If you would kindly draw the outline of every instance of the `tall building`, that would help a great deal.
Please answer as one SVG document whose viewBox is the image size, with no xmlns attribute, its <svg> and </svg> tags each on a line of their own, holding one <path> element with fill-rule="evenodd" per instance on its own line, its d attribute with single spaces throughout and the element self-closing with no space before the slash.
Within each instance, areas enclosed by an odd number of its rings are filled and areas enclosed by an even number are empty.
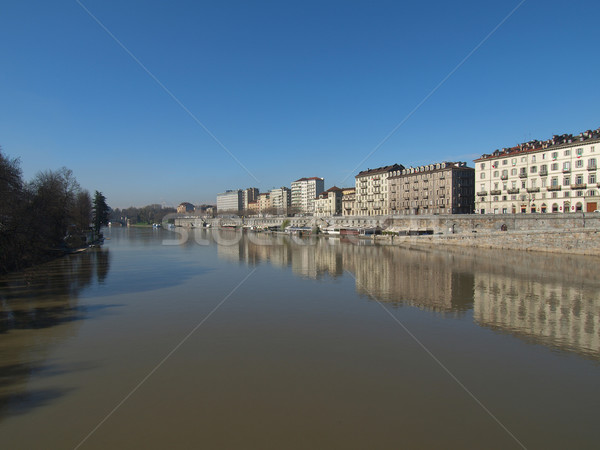
<svg viewBox="0 0 600 450">
<path fill-rule="evenodd" d="M 600 128 L 594 131 L 589 130 L 578 135 L 556 135 L 551 139 L 544 141 L 532 141 L 513 147 L 495 151 L 491 154 L 485 154 L 475 160 L 476 193 L 475 212 L 480 214 L 533 213 L 562 213 L 583 211 L 592 212 L 600 208 L 598 170 L 598 159 L 600 151 Z"/>
<path fill-rule="evenodd" d="M 385 215 L 389 213 L 388 208 L 388 178 L 393 174 L 398 174 L 405 167 L 396 163 L 392 165 L 368 170 L 360 172 L 355 176 L 356 202 L 355 207 L 356 215 L 368 216 L 379 215 Z"/>
<path fill-rule="evenodd" d="M 259 189 L 257 188 L 248 188 L 243 190 L 242 195 L 242 208 L 245 210 L 249 209 L 248 208 L 249 203 L 252 202 L 257 201 L 259 193 Z"/>
<path fill-rule="evenodd" d="M 291 183 L 291 207 L 302 213 L 311 214 L 314 212 L 314 201 L 318 194 L 324 191 L 324 178 L 313 177 L 311 178 L 301 178 Z"/>
<path fill-rule="evenodd" d="M 288 212 L 291 206 L 291 192 L 289 188 L 285 187 L 270 190 L 270 198 L 272 207 L 278 215 L 287 215 Z"/>
<path fill-rule="evenodd" d="M 318 217 L 341 215 L 342 211 L 342 189 L 335 186 L 319 194 L 318 198 L 315 201 L 315 206 L 314 215 Z"/>
<path fill-rule="evenodd" d="M 222 193 L 217 194 L 217 210 L 219 213 L 228 211 L 231 212 L 235 212 L 239 211 L 243 209 L 242 194 L 242 190 L 228 190 Z"/>
<path fill-rule="evenodd" d="M 262 214 L 269 213 L 272 207 L 271 199 L 270 197 L 270 193 L 260 193 L 258 197 L 258 203 L 259 213 Z"/>
<path fill-rule="evenodd" d="M 475 173 L 473 168 L 467 167 L 465 162 L 443 162 L 395 171 L 388 179 L 389 194 L 389 213 L 393 215 L 440 214 L 473 214 L 474 202 L 474 185 Z"/>
</svg>

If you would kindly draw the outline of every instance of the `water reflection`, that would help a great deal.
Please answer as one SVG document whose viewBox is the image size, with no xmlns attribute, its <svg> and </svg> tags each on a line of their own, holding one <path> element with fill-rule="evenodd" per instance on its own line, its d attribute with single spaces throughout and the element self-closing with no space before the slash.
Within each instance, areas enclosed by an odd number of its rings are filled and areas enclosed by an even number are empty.
<svg viewBox="0 0 600 450">
<path fill-rule="evenodd" d="M 475 322 L 481 326 L 564 351 L 575 352 L 583 356 L 600 359 L 600 294 L 598 277 L 595 273 L 596 259 L 577 255 L 544 255 L 519 252 L 504 252 L 467 249 L 403 248 L 381 245 L 355 245 L 342 242 L 338 239 L 319 239 L 303 242 L 286 237 L 273 237 L 266 235 L 243 236 L 232 233 L 227 245 L 218 245 L 219 258 L 255 265 L 264 262 L 279 267 L 289 267 L 297 276 L 318 279 L 326 276 L 336 278 L 348 271 L 354 276 L 357 292 L 397 307 L 406 305 L 448 314 L 460 314 L 472 310 Z"/>
<path fill-rule="evenodd" d="M 46 356 L 50 346 L 61 340 L 75 335 L 77 330 L 75 322 L 88 316 L 90 307 L 84 308 L 79 306 L 78 297 L 83 289 L 95 283 L 102 283 L 106 279 L 110 265 L 110 254 L 108 249 L 95 249 L 82 253 L 66 257 L 17 273 L 0 277 L 0 348 L 2 357 L 0 361 L 0 417 L 4 416 L 9 409 L 12 414 L 24 412 L 33 407 L 38 406 L 64 394 L 64 391 L 48 389 L 42 391 L 26 389 L 26 383 L 32 373 L 43 372 L 47 375 L 57 374 L 66 370 L 76 370 L 72 368 L 59 367 L 49 362 Z M 40 339 L 40 333 L 49 333 L 48 329 L 62 325 L 59 332 L 51 333 L 51 338 Z"/>
</svg>

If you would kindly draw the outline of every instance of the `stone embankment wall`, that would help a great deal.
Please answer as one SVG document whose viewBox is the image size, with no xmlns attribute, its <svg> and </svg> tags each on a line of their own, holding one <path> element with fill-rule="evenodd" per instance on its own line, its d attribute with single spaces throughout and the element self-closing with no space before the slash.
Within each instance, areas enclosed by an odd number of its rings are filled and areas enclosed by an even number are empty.
<svg viewBox="0 0 600 450">
<path fill-rule="evenodd" d="M 584 229 L 574 229 L 570 230 L 556 230 L 489 232 L 466 234 L 409 236 L 376 236 L 375 241 L 380 244 L 387 245 L 396 245 L 412 247 L 427 246 L 451 246 L 475 248 L 535 251 L 555 253 L 565 253 L 600 256 L 600 230 Z"/>
</svg>

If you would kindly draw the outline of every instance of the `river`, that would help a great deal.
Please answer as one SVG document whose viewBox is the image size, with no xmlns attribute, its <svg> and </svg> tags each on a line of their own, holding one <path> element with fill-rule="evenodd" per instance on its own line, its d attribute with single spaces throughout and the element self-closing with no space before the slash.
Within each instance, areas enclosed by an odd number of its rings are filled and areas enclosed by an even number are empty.
<svg viewBox="0 0 600 450">
<path fill-rule="evenodd" d="M 277 449 L 520 448 L 597 448 L 600 441 L 600 288 L 598 258 L 465 249 L 403 248 L 334 239 L 313 239 L 203 230 L 174 232 L 160 229 L 107 228 L 105 246 L 0 278 L 0 437 L 3 448 L 211 448 Z"/>
</svg>

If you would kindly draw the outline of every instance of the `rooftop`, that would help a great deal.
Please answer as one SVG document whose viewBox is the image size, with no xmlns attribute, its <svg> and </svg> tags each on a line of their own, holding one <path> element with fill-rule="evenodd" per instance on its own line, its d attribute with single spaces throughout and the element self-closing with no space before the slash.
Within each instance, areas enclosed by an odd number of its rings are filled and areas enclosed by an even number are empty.
<svg viewBox="0 0 600 450">
<path fill-rule="evenodd" d="M 490 154 L 484 154 L 479 158 L 475 160 L 475 162 L 508 156 L 509 155 L 517 155 L 527 153 L 536 152 L 549 149 L 575 145 L 578 143 L 588 141 L 600 141 L 600 128 L 593 130 L 588 130 L 576 136 L 571 134 L 555 135 L 550 139 L 544 141 L 534 140 L 520 144 L 514 147 L 501 149 L 496 150 Z"/>
<path fill-rule="evenodd" d="M 362 171 L 358 173 L 359 174 L 354 177 L 359 177 L 378 174 L 381 173 L 392 172 L 390 171 L 401 170 L 405 167 L 399 164 L 394 164 L 392 165 L 386 166 L 373 169 L 367 169 L 366 171 Z"/>
</svg>

